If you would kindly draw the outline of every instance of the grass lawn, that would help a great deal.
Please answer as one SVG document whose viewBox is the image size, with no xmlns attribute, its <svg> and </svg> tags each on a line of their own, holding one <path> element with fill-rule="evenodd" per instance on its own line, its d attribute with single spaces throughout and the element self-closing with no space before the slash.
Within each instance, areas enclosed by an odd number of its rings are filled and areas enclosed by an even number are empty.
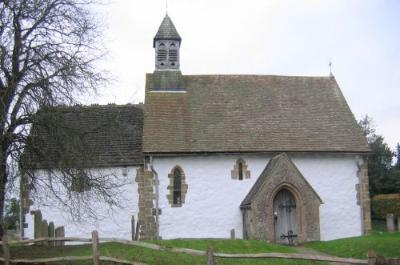
<svg viewBox="0 0 400 265">
<path fill-rule="evenodd" d="M 387 257 L 400 257 L 400 233 L 393 233 L 381 232 L 376 230 L 370 235 L 323 242 L 311 242 L 304 245 L 307 248 L 313 249 L 321 252 L 340 257 L 349 257 L 362 259 L 366 259 L 366 255 L 368 250 L 372 249 L 379 255 Z M 148 241 L 151 243 L 162 245 L 167 247 L 183 248 L 187 248 L 199 250 L 206 250 L 209 245 L 212 246 L 215 252 L 232 253 L 260 253 L 264 252 L 295 253 L 299 251 L 294 247 L 286 246 L 275 244 L 267 243 L 263 241 L 249 240 L 177 239 L 178 240 Z M 198 265 L 203 265 L 207 264 L 206 257 L 193 256 L 186 254 L 182 254 L 148 249 L 136 246 L 132 246 L 115 243 L 102 243 L 100 246 L 100 255 L 142 262 L 150 265 L 179 265 L 183 264 Z M 15 258 L 32 258 L 66 256 L 91 256 L 91 245 L 82 245 L 78 246 L 51 247 L 39 246 L 11 246 L 11 256 Z M 287 260 L 279 259 L 266 259 L 262 260 L 252 259 L 228 259 L 216 258 L 216 265 L 248 264 L 261 265 L 283 265 L 296 264 L 300 265 L 313 264 L 328 264 L 322 262 L 310 263 L 306 261 Z M 63 262 L 58 264 L 72 265 L 81 264 L 89 265 L 92 262 Z M 112 263 L 101 263 L 107 265 Z"/>
<path fill-rule="evenodd" d="M 379 255 L 383 256 L 387 258 L 394 257 L 400 257 L 400 232 L 392 233 L 375 231 L 371 234 L 365 236 L 341 239 L 323 242 L 313 242 L 305 244 L 305 246 L 316 250 L 340 257 L 351 257 L 355 258 L 366 259 L 366 257 L 368 250 L 373 250 Z"/>
<path fill-rule="evenodd" d="M 101 255 L 115 257 L 128 260 L 133 260 L 154 265 L 180 265 L 184 264 L 197 265 L 203 265 L 207 264 L 206 257 L 193 256 L 186 254 L 182 254 L 153 250 L 135 246 L 130 246 L 114 243 L 104 243 L 100 245 L 100 251 Z M 214 248 L 216 252 L 235 253 L 251 253 L 270 252 L 293 253 L 298 251 L 293 247 L 271 244 L 265 242 L 252 240 L 166 240 L 164 241 L 152 241 L 152 243 L 160 244 L 169 247 L 181 247 L 204 250 L 210 245 Z M 15 246 L 11 248 L 11 257 L 28 258 L 50 257 L 61 256 L 87 256 L 91 255 L 91 245 L 79 246 L 52 247 L 36 246 Z M 223 259 L 217 258 L 216 265 L 222 264 L 226 265 L 241 264 L 268 265 L 272 264 L 281 265 L 292 264 L 305 265 L 310 263 L 304 261 L 273 259 L 260 260 L 250 259 Z M 63 262 L 62 264 L 92 264 L 89 262 L 85 263 L 83 262 L 67 263 Z M 316 264 L 327 264 L 321 262 Z"/>
</svg>

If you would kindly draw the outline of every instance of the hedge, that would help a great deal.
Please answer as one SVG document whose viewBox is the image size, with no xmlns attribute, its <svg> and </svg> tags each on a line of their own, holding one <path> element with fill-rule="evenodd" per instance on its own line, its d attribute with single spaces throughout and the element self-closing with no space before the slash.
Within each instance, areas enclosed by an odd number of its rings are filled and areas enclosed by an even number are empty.
<svg viewBox="0 0 400 265">
<path fill-rule="evenodd" d="M 371 203 L 372 218 L 377 219 L 385 219 L 387 214 L 389 213 L 393 213 L 395 217 L 400 217 L 400 193 L 395 193 L 397 194 L 381 194 L 377 195 L 372 198 Z"/>
</svg>

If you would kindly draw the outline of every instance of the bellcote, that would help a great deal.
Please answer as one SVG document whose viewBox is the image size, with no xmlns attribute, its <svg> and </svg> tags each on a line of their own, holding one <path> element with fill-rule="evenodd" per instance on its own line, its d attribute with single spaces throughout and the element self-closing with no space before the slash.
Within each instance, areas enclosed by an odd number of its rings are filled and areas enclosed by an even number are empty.
<svg viewBox="0 0 400 265">
<path fill-rule="evenodd" d="M 155 70 L 180 70 L 179 57 L 179 51 L 181 42 L 181 38 L 176 29 L 172 21 L 168 15 L 166 15 L 163 20 L 153 41 L 153 46 L 155 49 Z"/>
</svg>

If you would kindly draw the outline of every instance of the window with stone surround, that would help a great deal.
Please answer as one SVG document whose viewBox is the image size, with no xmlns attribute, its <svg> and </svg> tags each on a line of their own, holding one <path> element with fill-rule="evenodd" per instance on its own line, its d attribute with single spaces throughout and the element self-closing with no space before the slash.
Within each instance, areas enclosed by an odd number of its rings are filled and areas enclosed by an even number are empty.
<svg viewBox="0 0 400 265">
<path fill-rule="evenodd" d="M 169 202 L 172 207 L 180 207 L 184 204 L 185 200 L 185 197 L 188 189 L 188 185 L 186 183 L 186 178 L 184 172 L 180 166 L 175 166 L 171 171 L 169 175 L 168 174 L 169 182 L 169 186 L 166 188 L 169 190 L 169 194 L 167 196 Z"/>
<path fill-rule="evenodd" d="M 234 179 L 241 180 L 250 178 L 250 172 L 248 169 L 248 167 L 244 159 L 240 158 L 239 157 L 236 162 L 233 169 L 231 171 L 231 175 L 232 179 Z"/>
</svg>

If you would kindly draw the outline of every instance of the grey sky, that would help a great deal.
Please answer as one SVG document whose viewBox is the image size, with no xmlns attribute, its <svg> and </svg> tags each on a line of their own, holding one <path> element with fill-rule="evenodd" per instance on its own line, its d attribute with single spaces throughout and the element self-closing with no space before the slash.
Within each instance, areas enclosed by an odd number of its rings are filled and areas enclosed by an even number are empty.
<svg viewBox="0 0 400 265">
<path fill-rule="evenodd" d="M 180 0 L 168 0 L 168 12 L 183 40 L 181 48 L 181 69 L 184 74 L 260 74 L 328 76 L 329 72 L 328 61 L 332 59 L 332 70 L 357 120 L 366 113 L 373 118 L 378 133 L 383 135 L 393 149 L 400 140 L 400 1 L 392 0 L 383 1 L 353 0 L 332 1 L 326 0 L 283 1 L 249 0 L 200 0 L 196 1 Z M 110 54 L 106 64 L 107 68 L 118 80 L 107 88 L 100 91 L 101 97 L 89 101 L 104 104 L 111 102 L 121 104 L 131 102 L 137 103 L 144 100 L 145 73 L 154 71 L 154 51 L 152 47 L 152 40 L 165 14 L 165 0 L 113 0 L 98 12 L 103 21 L 108 27 L 105 37 Z"/>
</svg>

